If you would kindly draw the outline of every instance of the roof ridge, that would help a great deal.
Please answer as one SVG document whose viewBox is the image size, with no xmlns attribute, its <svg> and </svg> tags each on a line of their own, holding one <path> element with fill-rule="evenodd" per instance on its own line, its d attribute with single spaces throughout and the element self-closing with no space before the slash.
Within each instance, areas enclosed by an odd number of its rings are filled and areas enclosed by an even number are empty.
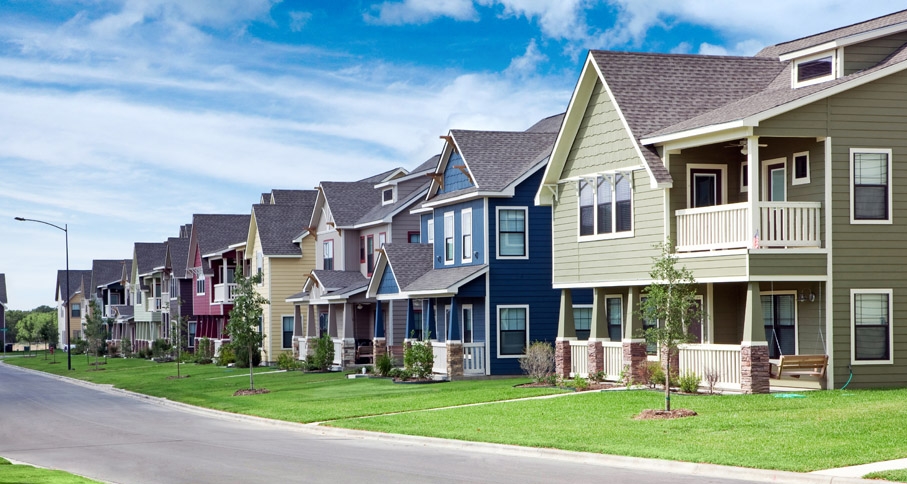
<svg viewBox="0 0 907 484">
<path fill-rule="evenodd" d="M 863 24 L 872 22 L 886 17 L 890 17 L 902 13 L 907 12 L 907 9 L 903 9 L 886 14 L 845 25 L 824 31 L 789 40 L 768 46 L 766 47 L 779 47 L 788 44 L 805 40 L 811 38 L 854 27 Z M 895 22 L 899 24 L 904 22 Z"/>
</svg>

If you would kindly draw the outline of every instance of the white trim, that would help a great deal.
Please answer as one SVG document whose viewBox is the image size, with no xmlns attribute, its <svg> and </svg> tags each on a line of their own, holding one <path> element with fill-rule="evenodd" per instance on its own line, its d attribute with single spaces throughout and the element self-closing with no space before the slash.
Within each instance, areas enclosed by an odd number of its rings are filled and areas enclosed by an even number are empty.
<svg viewBox="0 0 907 484">
<path fill-rule="evenodd" d="M 525 356 L 525 350 L 528 350 L 530 340 L 530 308 L 528 304 L 517 304 L 515 305 L 497 305 L 496 310 L 497 316 L 496 320 L 497 344 L 497 357 L 501 359 L 514 358 L 521 358 Z M 525 309 L 525 320 L 524 320 L 526 339 L 525 340 L 524 353 L 517 355 L 501 355 L 501 309 Z"/>
<path fill-rule="evenodd" d="M 836 79 L 840 73 L 838 58 L 838 51 L 834 49 L 830 49 L 796 59 L 791 70 L 791 87 L 795 89 L 807 86 L 821 83 Z M 799 68 L 801 64 L 823 59 L 829 57 L 831 58 L 831 73 L 813 78 L 801 82 L 797 81 Z"/>
<path fill-rule="evenodd" d="M 827 253 L 825 291 L 825 317 L 826 353 L 829 357 L 826 373 L 827 387 L 833 390 L 835 371 L 835 352 L 831 350 L 834 346 L 834 320 L 832 316 L 834 308 L 833 249 L 832 229 L 833 223 L 832 208 L 832 166 L 833 162 L 832 151 L 832 137 L 826 137 L 824 141 L 824 166 L 823 170 L 825 175 L 824 188 L 824 221 L 825 236 L 824 242 Z"/>
<path fill-rule="evenodd" d="M 788 52 L 778 56 L 780 61 L 785 61 L 808 55 L 814 53 L 847 46 L 875 39 L 907 30 L 907 22 L 901 22 L 899 23 L 843 37 L 821 44 L 798 50 Z"/>
<path fill-rule="evenodd" d="M 893 164 L 892 149 L 888 148 L 884 149 L 876 148 L 850 148 L 849 155 L 849 171 L 850 177 L 849 181 L 850 199 L 849 205 L 850 219 L 850 224 L 884 225 L 893 223 L 893 193 L 892 178 Z M 887 155 L 887 178 L 888 204 L 887 211 L 888 217 L 884 220 L 866 220 L 854 218 L 854 205 L 855 201 L 854 194 L 854 153 L 883 153 Z"/>
<path fill-rule="evenodd" d="M 454 264 L 456 259 L 456 253 L 455 220 L 455 210 L 451 210 L 443 213 L 443 257 L 443 263 L 445 266 Z M 450 239 L 450 246 L 448 249 L 448 239 Z"/>
<path fill-rule="evenodd" d="M 496 243 L 496 258 L 506 260 L 529 259 L 529 209 L 525 206 L 498 206 L 495 211 Z M 500 210 L 517 211 L 522 211 L 524 214 L 524 228 L 523 232 L 524 236 L 524 254 L 520 256 L 518 255 L 501 255 L 500 220 Z"/>
<path fill-rule="evenodd" d="M 486 296 L 483 303 L 484 308 L 485 322 L 485 359 L 486 363 L 485 368 L 486 375 L 490 375 L 491 361 L 490 328 L 491 326 L 491 319 L 490 315 L 491 309 L 491 305 L 489 304 L 491 292 L 490 291 L 490 278 L 486 276 L 485 293 Z M 484 237 L 486 245 L 486 252 L 487 254 L 488 242 L 489 237 Z M 488 217 L 485 215 L 486 229 L 486 235 L 487 231 Z M 486 200 L 485 214 L 488 213 Z"/>
<path fill-rule="evenodd" d="M 791 154 L 791 185 L 793 186 L 806 184 L 810 184 L 810 166 L 809 151 L 804 151 Z M 797 164 L 797 157 L 806 157 L 806 174 L 804 178 L 799 178 L 796 176 Z"/>
<path fill-rule="evenodd" d="M 195 282 L 195 295 L 197 296 L 206 295 L 206 281 L 205 283 L 206 276 L 202 273 L 197 276 Z M 203 283 L 202 284 L 202 292 L 198 292 L 199 282 Z"/>
<path fill-rule="evenodd" d="M 850 296 L 849 304 L 850 314 L 850 352 L 852 365 L 868 365 L 893 364 L 894 351 L 893 336 L 894 317 L 893 298 L 893 289 L 850 289 Z M 888 297 L 888 313 L 889 317 L 888 324 L 888 330 L 889 358 L 886 360 L 856 360 L 855 355 L 855 319 L 854 296 L 858 294 L 886 294 Z"/>
<path fill-rule="evenodd" d="M 568 181 L 574 181 L 577 192 L 576 221 L 577 219 L 576 236 L 578 242 L 631 238 L 635 236 L 635 202 L 634 198 L 635 192 L 633 171 L 625 171 L 625 169 L 617 169 L 612 171 L 594 173 L 586 176 L 573 177 Z M 614 180 L 618 175 L 627 179 L 630 187 L 630 231 L 617 231 L 617 192 Z M 598 228 L 598 178 L 603 178 L 609 183 L 611 190 L 611 203 L 612 207 L 611 232 L 599 233 Z M 588 235 L 581 235 L 580 182 L 585 182 L 592 189 L 593 227 L 593 233 Z"/>
<path fill-rule="evenodd" d="M 747 176 L 748 170 L 748 161 L 744 161 L 741 163 L 739 184 L 740 186 L 740 193 L 748 193 L 749 181 Z"/>
<path fill-rule="evenodd" d="M 281 315 L 281 350 L 292 350 L 292 335 L 291 336 L 290 347 L 283 347 L 283 339 L 284 327 L 283 329 L 284 318 L 290 318 L 292 321 L 291 335 L 292 334 L 295 334 L 295 327 L 296 323 L 295 314 L 289 315 Z"/>
<path fill-rule="evenodd" d="M 723 205 L 728 203 L 727 188 L 727 165 L 709 164 L 701 164 L 691 163 L 686 165 L 687 183 L 686 197 L 687 199 L 687 207 L 693 208 L 692 205 L 692 181 L 691 170 L 699 169 L 702 170 L 718 170 L 721 174 L 721 200 L 717 205 Z"/>
<path fill-rule="evenodd" d="M 794 319 L 794 328 L 795 354 L 800 354 L 799 343 L 799 303 L 797 290 L 779 290 L 775 291 L 760 291 L 760 296 L 789 295 L 793 295 Z M 769 340 L 769 346 L 772 347 L 772 342 Z M 765 325 L 763 320 L 762 326 L 764 327 Z"/>
<path fill-rule="evenodd" d="M 787 158 L 774 158 L 776 159 L 761 160 L 762 170 L 762 201 L 776 201 L 776 200 L 771 200 L 769 194 L 768 190 L 770 183 L 769 175 L 770 177 L 769 166 L 772 165 L 782 165 L 781 169 L 784 176 L 784 200 L 777 200 L 778 201 L 787 201 L 788 196 L 787 179 Z"/>
<path fill-rule="evenodd" d="M 434 246 L 434 212 L 432 211 L 429 217 L 426 222 L 426 239 L 428 240 L 423 241 L 419 241 Z"/>
<path fill-rule="evenodd" d="M 472 302 L 468 304 L 460 304 L 460 319 L 461 333 L 460 338 L 463 343 L 470 343 L 475 342 L 475 323 L 473 306 Z M 468 309 L 470 316 L 470 321 L 472 329 L 471 332 L 471 337 L 470 341 L 466 341 L 465 332 L 466 327 L 464 321 L 464 315 Z"/>
<path fill-rule="evenodd" d="M 462 263 L 471 263 L 473 258 L 474 246 L 474 240 L 472 226 L 472 207 L 462 208 L 460 212 L 460 255 Z M 469 237 L 469 251 L 466 250 L 465 242 L 467 234 Z M 466 216 L 468 213 L 468 225 L 466 222 Z M 467 225 L 468 227 L 468 234 L 467 231 Z"/>
<path fill-rule="evenodd" d="M 382 188 L 381 190 L 382 206 L 392 204 L 396 202 L 397 197 L 397 193 L 396 186 Z M 390 199 L 385 199 L 385 194 L 389 191 L 391 195 Z"/>
</svg>

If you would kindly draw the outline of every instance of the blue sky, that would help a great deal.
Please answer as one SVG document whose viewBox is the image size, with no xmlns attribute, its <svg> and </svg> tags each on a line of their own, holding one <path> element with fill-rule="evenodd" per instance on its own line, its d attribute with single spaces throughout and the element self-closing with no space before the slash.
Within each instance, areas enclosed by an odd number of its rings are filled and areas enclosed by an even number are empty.
<svg viewBox="0 0 907 484">
<path fill-rule="evenodd" d="M 196 213 L 248 213 L 260 194 L 274 188 L 312 188 L 322 180 L 352 180 L 398 166 L 413 167 L 439 151 L 447 129 L 524 129 L 539 119 L 565 110 L 587 49 L 602 49 L 749 56 L 762 47 L 903 9 L 899 1 L 818 0 L 739 2 L 708 0 L 390 0 L 386 1 L 154 0 L 100 0 L 62 1 L 4 0 L 0 6 L 0 268 L 7 278 L 10 307 L 21 310 L 52 303 L 56 270 L 65 266 L 63 233 L 39 224 L 14 222 L 15 215 L 70 226 L 70 268 L 90 269 L 92 259 L 131 258 L 134 242 L 159 242 L 171 236 Z"/>
</svg>

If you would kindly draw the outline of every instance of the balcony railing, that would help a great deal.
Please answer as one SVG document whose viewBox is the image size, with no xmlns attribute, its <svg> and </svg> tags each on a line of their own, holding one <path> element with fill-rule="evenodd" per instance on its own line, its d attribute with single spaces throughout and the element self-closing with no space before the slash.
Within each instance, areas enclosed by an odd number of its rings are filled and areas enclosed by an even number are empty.
<svg viewBox="0 0 907 484">
<path fill-rule="evenodd" d="M 214 303 L 232 303 L 234 300 L 234 292 L 236 288 L 236 284 L 232 283 L 228 283 L 224 284 L 223 283 L 214 285 Z"/>
<path fill-rule="evenodd" d="M 692 344 L 679 346 L 679 373 L 692 372 L 700 376 L 705 383 L 711 374 L 716 381 L 716 386 L 722 388 L 739 389 L 741 381 L 741 345 Z"/>
<path fill-rule="evenodd" d="M 464 375 L 485 375 L 485 343 L 481 342 L 476 343 L 463 343 L 464 359 Z"/>
<path fill-rule="evenodd" d="M 809 247 L 821 247 L 821 202 L 758 202 L 757 207 L 759 215 L 755 233 L 747 233 L 747 222 L 749 215 L 749 204 L 740 203 L 681 210 L 676 211 L 677 225 L 677 251 L 682 252 L 765 247 L 774 248 Z"/>
</svg>

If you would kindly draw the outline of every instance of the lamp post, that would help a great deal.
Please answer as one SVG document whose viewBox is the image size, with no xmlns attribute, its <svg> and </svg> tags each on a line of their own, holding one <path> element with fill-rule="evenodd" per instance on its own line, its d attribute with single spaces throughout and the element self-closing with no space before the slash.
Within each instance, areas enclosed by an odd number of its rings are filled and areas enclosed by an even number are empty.
<svg viewBox="0 0 907 484">
<path fill-rule="evenodd" d="M 65 314 L 66 331 L 67 365 L 68 370 L 72 371 L 71 354 L 72 349 L 71 344 L 71 331 L 70 326 L 71 316 L 71 312 L 69 300 L 71 298 L 70 285 L 68 239 L 68 224 L 64 224 L 64 228 L 54 224 L 39 220 L 20 217 L 15 217 L 15 220 L 23 222 L 34 222 L 44 224 L 60 230 L 65 233 L 66 254 L 66 296 L 64 304 L 66 309 Z"/>
</svg>

